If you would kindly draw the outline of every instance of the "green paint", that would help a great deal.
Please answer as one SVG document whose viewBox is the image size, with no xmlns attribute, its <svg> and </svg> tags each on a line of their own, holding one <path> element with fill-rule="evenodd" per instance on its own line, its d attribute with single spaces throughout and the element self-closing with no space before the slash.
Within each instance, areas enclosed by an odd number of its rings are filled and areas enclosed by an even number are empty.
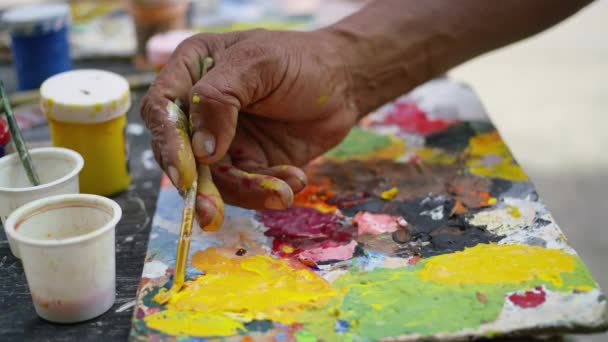
<svg viewBox="0 0 608 342">
<path fill-rule="evenodd" d="M 355 126 L 341 143 L 329 151 L 325 154 L 327 157 L 339 159 L 348 159 L 353 157 L 369 155 L 378 150 L 385 147 L 390 146 L 391 142 L 390 138 L 387 136 L 378 134 L 368 130 L 363 129 L 357 126 Z"/>
<path fill-rule="evenodd" d="M 295 333 L 294 336 L 295 337 L 297 342 L 316 342 L 318 339 L 311 332 L 304 330 L 300 330 Z"/>
<path fill-rule="evenodd" d="M 577 287 L 584 286 L 596 286 L 589 272 L 577 257 L 577 267 L 573 273 L 562 273 L 563 285 L 558 288 L 551 283 L 537 280 L 523 283 L 449 285 L 442 283 L 421 280 L 416 271 L 424 267 L 425 262 L 421 260 L 414 268 L 390 269 L 376 269 L 368 273 L 353 269 L 333 282 L 334 287 L 347 289 L 343 298 L 334 300 L 325 307 L 314 312 L 308 312 L 301 317 L 306 332 L 330 341 L 357 340 L 368 341 L 405 334 L 419 334 L 428 336 L 433 334 L 454 332 L 467 328 L 475 328 L 486 322 L 494 321 L 502 310 L 505 293 L 525 289 L 529 289 L 542 284 L 550 290 L 568 292 Z M 343 335 L 334 332 L 334 323 L 337 318 L 350 323 L 351 329 Z M 487 299 L 485 303 L 479 300 L 477 293 L 482 294 Z"/>
</svg>

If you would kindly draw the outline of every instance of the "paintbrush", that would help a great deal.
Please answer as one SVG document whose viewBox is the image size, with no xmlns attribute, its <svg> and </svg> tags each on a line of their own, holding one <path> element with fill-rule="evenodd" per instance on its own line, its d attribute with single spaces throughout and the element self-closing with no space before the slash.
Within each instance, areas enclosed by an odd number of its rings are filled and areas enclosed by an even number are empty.
<svg viewBox="0 0 608 342">
<path fill-rule="evenodd" d="M 33 164 L 26 145 L 21 134 L 21 131 L 12 112 L 9 102 L 4 90 L 4 84 L 0 79 L 0 94 L 4 110 L 12 139 L 21 161 L 26 172 L 27 177 L 32 185 L 36 186 L 40 184 L 40 180 Z"/>
<path fill-rule="evenodd" d="M 162 304 L 166 303 L 173 295 L 180 291 L 184 284 L 187 266 L 191 238 L 198 185 L 198 179 L 196 176 L 193 182 L 186 192 L 184 198 L 184 207 L 182 213 L 182 221 L 180 229 L 180 233 L 178 242 L 176 259 L 173 278 L 173 283 L 170 289 L 165 292 L 160 292 L 153 298 L 157 303 Z M 207 71 L 213 64 L 213 59 L 207 56 L 201 63 L 201 78 L 205 75 Z M 176 104 L 180 118 L 177 120 L 187 120 L 186 116 Z M 192 129 L 190 120 L 188 120 L 188 128 L 189 134 Z M 198 166 L 208 168 L 205 164 Z"/>
</svg>

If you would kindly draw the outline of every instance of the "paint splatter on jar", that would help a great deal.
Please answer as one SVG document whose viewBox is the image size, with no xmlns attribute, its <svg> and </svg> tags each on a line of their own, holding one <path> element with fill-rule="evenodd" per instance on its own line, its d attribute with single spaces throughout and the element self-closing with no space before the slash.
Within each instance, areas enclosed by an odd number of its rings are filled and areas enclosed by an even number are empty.
<svg viewBox="0 0 608 342">
<path fill-rule="evenodd" d="M 131 105 L 129 85 L 125 78 L 115 73 L 99 70 L 76 70 L 59 74 L 48 79 L 41 85 L 41 107 L 48 119 L 53 146 L 64 147 L 80 152 L 86 162 L 80 176 L 80 192 L 107 196 L 127 189 L 131 179 L 128 164 L 128 147 L 125 131 L 127 121 L 126 114 Z"/>
</svg>

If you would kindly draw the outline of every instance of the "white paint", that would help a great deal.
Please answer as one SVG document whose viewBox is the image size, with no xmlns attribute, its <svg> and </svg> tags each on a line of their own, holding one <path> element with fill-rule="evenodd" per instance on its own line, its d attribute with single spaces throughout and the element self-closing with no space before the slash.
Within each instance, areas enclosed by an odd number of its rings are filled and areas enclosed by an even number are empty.
<svg viewBox="0 0 608 342">
<path fill-rule="evenodd" d="M 132 300 L 122 305 L 115 310 L 116 313 L 120 313 L 132 308 L 133 307 L 136 305 L 136 300 Z"/>
<path fill-rule="evenodd" d="M 148 150 L 143 151 L 143 152 L 141 156 L 142 166 L 143 164 L 144 168 L 148 170 L 153 169 L 157 167 L 157 164 L 154 158 L 154 156 L 153 151 L 148 149 Z"/>
<path fill-rule="evenodd" d="M 139 136 L 143 134 L 144 132 L 144 126 L 140 124 L 134 123 L 129 123 L 126 128 L 128 134 L 133 135 Z"/>
<path fill-rule="evenodd" d="M 405 98 L 416 103 L 420 109 L 427 113 L 429 118 L 438 118 L 452 120 L 488 121 L 489 120 L 484 107 L 478 97 L 470 87 L 452 80 L 444 79 L 435 79 L 424 84 L 416 88 L 410 93 Z"/>
<path fill-rule="evenodd" d="M 152 261 L 145 263 L 143 268 L 142 277 L 151 278 L 149 279 L 158 278 L 165 275 L 168 268 L 166 264 L 161 261 L 157 260 L 152 260 Z"/>
<path fill-rule="evenodd" d="M 419 214 L 422 216 L 429 216 L 434 220 L 441 220 L 445 217 L 443 213 L 444 209 L 443 205 L 441 205 L 431 210 L 423 211 Z"/>
</svg>

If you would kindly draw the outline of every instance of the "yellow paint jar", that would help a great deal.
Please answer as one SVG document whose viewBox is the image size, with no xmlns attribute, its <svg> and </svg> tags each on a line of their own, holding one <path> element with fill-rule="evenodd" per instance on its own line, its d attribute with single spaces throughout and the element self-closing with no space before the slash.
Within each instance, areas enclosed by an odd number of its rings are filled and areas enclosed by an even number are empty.
<svg viewBox="0 0 608 342">
<path fill-rule="evenodd" d="M 125 78 L 115 73 L 99 70 L 75 70 L 56 75 L 46 80 L 40 88 L 42 110 L 48 118 L 52 141 L 54 146 L 69 148 L 80 153 L 84 159 L 84 167 L 79 178 L 81 192 L 107 196 L 127 189 L 131 179 L 128 164 L 128 145 L 125 132 L 126 122 L 126 114 L 131 104 L 129 85 Z"/>
</svg>

